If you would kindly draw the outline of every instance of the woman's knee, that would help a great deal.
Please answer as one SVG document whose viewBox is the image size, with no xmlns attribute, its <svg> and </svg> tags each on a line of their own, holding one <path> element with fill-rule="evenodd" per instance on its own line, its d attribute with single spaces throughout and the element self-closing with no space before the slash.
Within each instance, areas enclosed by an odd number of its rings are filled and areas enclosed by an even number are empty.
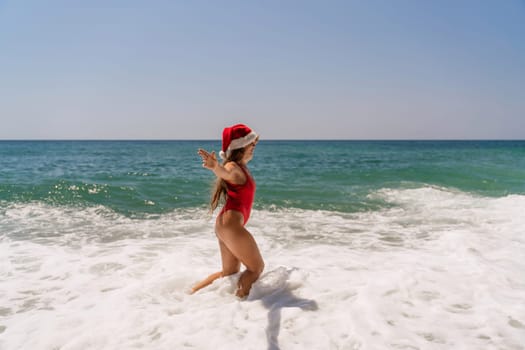
<svg viewBox="0 0 525 350">
<path fill-rule="evenodd" d="M 259 275 L 263 273 L 262 272 L 264 271 L 265 266 L 264 261 L 261 260 L 261 263 L 259 269 Z"/>
<path fill-rule="evenodd" d="M 232 268 L 224 269 L 222 271 L 222 277 L 225 277 L 236 274 L 237 273 L 240 271 L 240 268 L 238 267 L 234 268 Z"/>
</svg>

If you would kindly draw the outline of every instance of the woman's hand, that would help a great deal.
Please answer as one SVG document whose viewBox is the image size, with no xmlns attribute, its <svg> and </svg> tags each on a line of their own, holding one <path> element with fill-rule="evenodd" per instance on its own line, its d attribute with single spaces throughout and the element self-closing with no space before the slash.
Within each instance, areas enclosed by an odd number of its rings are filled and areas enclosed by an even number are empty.
<svg viewBox="0 0 525 350">
<path fill-rule="evenodd" d="M 207 169 L 214 170 L 218 164 L 218 162 L 214 151 L 210 153 L 202 149 L 199 149 L 198 152 L 199 155 L 202 159 L 202 166 Z"/>
</svg>

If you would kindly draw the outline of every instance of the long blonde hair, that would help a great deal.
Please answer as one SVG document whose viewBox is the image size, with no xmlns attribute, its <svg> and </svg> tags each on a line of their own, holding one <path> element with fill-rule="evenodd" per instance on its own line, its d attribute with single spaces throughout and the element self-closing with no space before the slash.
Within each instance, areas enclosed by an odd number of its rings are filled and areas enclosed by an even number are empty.
<svg viewBox="0 0 525 350">
<path fill-rule="evenodd" d="M 212 191 L 210 202 L 210 211 L 213 212 L 219 205 L 223 201 L 227 200 L 227 187 L 226 183 L 222 178 L 218 177 L 215 182 L 214 187 Z M 245 152 L 245 148 L 241 148 L 231 151 L 230 155 L 224 161 L 222 165 L 224 166 L 229 162 L 234 162 L 240 165 L 240 161 L 241 161 L 243 157 Z"/>
</svg>

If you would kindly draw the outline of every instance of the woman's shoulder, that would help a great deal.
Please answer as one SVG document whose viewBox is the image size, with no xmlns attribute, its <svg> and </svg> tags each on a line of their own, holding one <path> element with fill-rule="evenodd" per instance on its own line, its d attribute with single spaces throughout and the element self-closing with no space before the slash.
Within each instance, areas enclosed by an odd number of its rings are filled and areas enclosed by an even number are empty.
<svg viewBox="0 0 525 350">
<path fill-rule="evenodd" d="M 246 175 L 241 165 L 233 161 L 231 161 L 224 164 L 224 168 L 232 174 L 234 178 L 232 182 L 230 183 L 237 184 L 243 184 L 246 180 Z"/>
<path fill-rule="evenodd" d="M 230 161 L 224 164 L 224 168 L 228 169 L 229 170 L 241 170 L 241 166 L 235 162 L 234 161 Z"/>
</svg>

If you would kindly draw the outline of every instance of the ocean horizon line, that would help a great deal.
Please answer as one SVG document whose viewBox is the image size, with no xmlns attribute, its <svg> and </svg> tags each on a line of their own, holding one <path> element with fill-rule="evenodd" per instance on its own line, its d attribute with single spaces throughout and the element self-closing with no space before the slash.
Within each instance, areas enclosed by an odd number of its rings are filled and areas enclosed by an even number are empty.
<svg viewBox="0 0 525 350">
<path fill-rule="evenodd" d="M 260 140 L 264 142 L 520 142 L 525 141 L 525 137 L 524 139 L 484 138 L 466 138 L 462 139 L 458 138 L 413 139 L 405 138 L 379 139 L 370 138 L 372 139 L 330 138 L 292 138 L 288 139 L 280 138 L 265 138 Z M 86 139 L 81 138 L 77 139 L 70 139 L 66 138 L 62 139 L 0 139 L 0 142 L 197 142 L 201 141 L 205 142 L 214 141 L 221 141 L 221 139 L 201 138 L 190 139 L 190 138 L 157 139 L 137 138 L 126 138 L 120 139 L 116 138 Z"/>
</svg>

